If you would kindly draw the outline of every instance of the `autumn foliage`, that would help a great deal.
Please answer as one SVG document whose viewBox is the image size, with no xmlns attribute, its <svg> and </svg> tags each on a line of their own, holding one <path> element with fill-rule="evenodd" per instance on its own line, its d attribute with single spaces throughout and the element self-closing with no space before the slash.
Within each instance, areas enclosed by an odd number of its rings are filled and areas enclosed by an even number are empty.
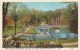
<svg viewBox="0 0 80 50">
<path fill-rule="evenodd" d="M 6 16 L 5 19 L 5 25 L 8 26 L 14 26 L 14 21 L 12 17 L 10 16 Z"/>
</svg>

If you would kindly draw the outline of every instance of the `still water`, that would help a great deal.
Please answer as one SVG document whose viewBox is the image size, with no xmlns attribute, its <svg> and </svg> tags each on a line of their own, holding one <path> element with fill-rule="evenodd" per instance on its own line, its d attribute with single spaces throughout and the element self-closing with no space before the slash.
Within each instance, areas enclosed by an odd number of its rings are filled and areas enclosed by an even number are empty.
<svg viewBox="0 0 80 50">
<path fill-rule="evenodd" d="M 59 39 L 62 38 L 60 39 L 65 38 L 77 38 L 78 36 L 78 34 L 74 33 L 70 33 L 69 30 L 65 29 L 67 30 L 63 29 L 62 30 L 60 29 L 53 29 L 55 30 L 50 29 L 49 32 L 36 34 L 26 35 L 22 37 L 26 39 L 32 39 L 30 40 L 37 39 L 35 40 L 39 39 L 37 40 L 41 39 L 52 40 Z"/>
</svg>

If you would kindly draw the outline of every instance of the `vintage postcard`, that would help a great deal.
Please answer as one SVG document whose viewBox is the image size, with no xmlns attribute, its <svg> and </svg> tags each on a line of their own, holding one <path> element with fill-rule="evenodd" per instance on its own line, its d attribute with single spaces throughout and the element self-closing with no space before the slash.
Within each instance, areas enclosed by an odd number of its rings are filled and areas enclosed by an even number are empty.
<svg viewBox="0 0 80 50">
<path fill-rule="evenodd" d="M 0 40 L 1 40 L 0 45 L 1 48 L 0 49 L 2 48 L 2 50 L 18 50 L 16 49 L 25 50 L 27 49 L 32 50 L 39 50 L 37 49 L 42 50 L 40 49 L 45 50 L 49 50 L 47 49 L 52 50 L 50 49 L 55 50 L 73 50 L 77 49 L 78 50 L 79 48 L 79 35 L 80 37 L 79 32 L 79 15 L 80 17 L 79 12 L 80 2 L 76 1 L 57 1 L 59 0 L 53 1 L 48 0 L 44 1 L 45 0 L 41 1 L 36 1 L 38 0 L 33 1 L 29 0 L 31 1 L 23 1 L 25 0 L 17 1 L 8 1 L 4 0 L 6 1 L 1 1 L 0 4 L 0 12 L 1 10 L 0 15 L 1 15 L 0 20 L 1 20 L 0 25 L 0 30 L 1 36 L 0 34 L 1 39 Z"/>
<path fill-rule="evenodd" d="M 78 46 L 78 2 L 3 2 L 2 8 L 3 14 L 2 12 L 3 17 L 2 15 L 3 22 L 2 20 L 3 24 L 3 31 L 2 35 L 3 45 L 2 43 L 4 49 L 5 48 L 77 48 Z"/>
</svg>

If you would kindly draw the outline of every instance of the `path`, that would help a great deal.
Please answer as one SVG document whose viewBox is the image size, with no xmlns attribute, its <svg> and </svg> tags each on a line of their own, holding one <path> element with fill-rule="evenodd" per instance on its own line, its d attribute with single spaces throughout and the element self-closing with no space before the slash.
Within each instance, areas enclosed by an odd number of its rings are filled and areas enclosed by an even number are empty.
<svg viewBox="0 0 80 50">
<path fill-rule="evenodd" d="M 25 35 L 25 33 L 29 30 L 31 26 L 26 26 L 23 30 L 22 32 L 16 33 L 16 35 L 14 35 L 15 37 L 23 35 Z M 12 39 L 12 36 L 11 35 L 7 37 L 7 40 Z M 28 34 L 27 33 L 27 35 L 28 35 Z M 29 35 L 30 35 L 30 34 L 29 33 Z"/>
<path fill-rule="evenodd" d="M 23 33 L 25 33 L 29 30 L 31 26 L 27 27 L 27 26 L 23 29 Z"/>
<path fill-rule="evenodd" d="M 78 45 L 78 42 L 72 42 L 70 43 L 64 43 L 61 45 L 66 46 L 74 46 Z"/>
<path fill-rule="evenodd" d="M 16 36 L 25 35 L 25 33 L 29 30 L 31 26 L 26 26 L 23 30 L 23 31 L 19 33 L 18 32 Z"/>
</svg>

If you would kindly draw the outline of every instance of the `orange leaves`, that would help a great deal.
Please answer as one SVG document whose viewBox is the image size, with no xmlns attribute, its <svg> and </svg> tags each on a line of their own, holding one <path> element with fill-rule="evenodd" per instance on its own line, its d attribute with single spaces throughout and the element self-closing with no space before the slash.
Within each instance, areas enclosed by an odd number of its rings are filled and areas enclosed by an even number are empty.
<svg viewBox="0 0 80 50">
<path fill-rule="evenodd" d="M 14 26 L 14 21 L 12 17 L 10 16 L 6 16 L 5 19 L 6 26 Z"/>
</svg>

